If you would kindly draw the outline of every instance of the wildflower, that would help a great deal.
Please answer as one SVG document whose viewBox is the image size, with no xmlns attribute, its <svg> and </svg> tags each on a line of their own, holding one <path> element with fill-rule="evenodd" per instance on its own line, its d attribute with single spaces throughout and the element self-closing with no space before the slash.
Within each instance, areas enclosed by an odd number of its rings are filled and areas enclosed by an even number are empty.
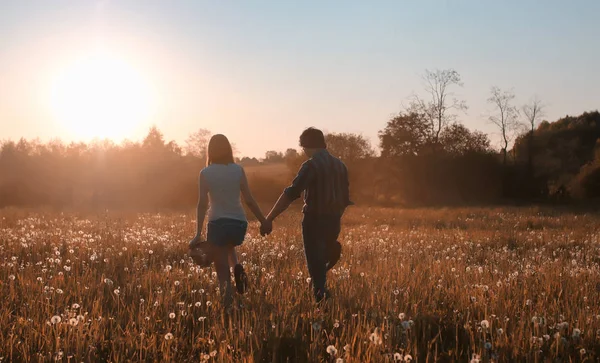
<svg viewBox="0 0 600 363">
<path fill-rule="evenodd" d="M 78 320 L 76 318 L 73 318 L 69 319 L 69 325 L 74 326 L 76 326 L 78 324 Z"/>
<path fill-rule="evenodd" d="M 200 302 L 196 302 L 195 305 L 195 307 L 201 307 L 202 303 Z"/>
<path fill-rule="evenodd" d="M 347 351 L 352 347 L 348 344 L 343 347 L 344 351 Z"/>
<path fill-rule="evenodd" d="M 481 327 L 485 329 L 489 328 L 490 325 L 488 320 L 482 320 L 480 324 L 481 324 Z"/>
<path fill-rule="evenodd" d="M 165 340 L 167 340 L 168 341 L 173 339 L 173 334 L 171 333 L 167 333 L 165 336 Z"/>
<path fill-rule="evenodd" d="M 66 266 L 63 267 L 65 271 L 69 272 L 71 269 L 71 267 L 69 266 L 64 265 Z"/>
<path fill-rule="evenodd" d="M 76 303 L 75 303 L 73 304 L 72 305 L 72 309 L 79 309 L 80 307 L 80 305 Z"/>
<path fill-rule="evenodd" d="M 405 319 L 405 315 L 404 313 L 400 313 L 398 317 L 399 317 L 400 320 L 404 320 Z"/>
<path fill-rule="evenodd" d="M 207 307 L 209 307 L 213 304 L 212 303 L 211 301 L 207 301 L 206 303 Z"/>
<path fill-rule="evenodd" d="M 480 363 L 480 359 L 481 359 L 480 355 L 476 354 L 473 354 L 470 363 Z"/>
<path fill-rule="evenodd" d="M 148 253 L 151 255 L 154 253 L 153 250 L 149 250 Z"/>
<path fill-rule="evenodd" d="M 363 273 L 362 271 L 360 274 L 361 277 L 364 277 L 365 275 L 364 271 Z"/>
<path fill-rule="evenodd" d="M 52 317 L 50 321 L 51 321 L 52 324 L 59 324 L 62 320 L 62 318 L 60 316 L 56 315 Z"/>
<path fill-rule="evenodd" d="M 403 358 L 402 354 L 396 352 L 393 357 L 393 359 L 395 362 L 398 361 L 402 361 L 403 359 Z"/>
<path fill-rule="evenodd" d="M 337 358 L 335 362 L 338 363 L 342 363 L 345 361 L 341 358 Z"/>
<path fill-rule="evenodd" d="M 179 286 L 180 285 L 180 281 L 176 281 L 174 282 L 175 286 Z"/>
<path fill-rule="evenodd" d="M 207 318 L 203 316 L 202 316 L 198 318 L 198 321 L 202 322 Z"/>
<path fill-rule="evenodd" d="M 176 314 L 172 312 L 172 313 L 169 314 L 169 318 L 172 319 L 174 319 L 176 316 Z"/>
<path fill-rule="evenodd" d="M 580 354 L 583 355 L 585 355 L 586 354 L 586 350 L 583 348 L 580 349 Z"/>
<path fill-rule="evenodd" d="M 546 335 L 543 335 L 543 339 L 547 341 L 550 340 L 550 336 L 548 334 L 544 334 Z"/>
<path fill-rule="evenodd" d="M 14 277 L 16 276 L 12 274 L 8 276 L 9 280 L 14 281 L 16 277 Z"/>
<path fill-rule="evenodd" d="M 408 354 L 404 356 L 404 360 L 405 362 L 409 362 L 413 360 L 412 356 L 409 354 Z"/>
<path fill-rule="evenodd" d="M 376 329 L 370 336 L 369 338 L 372 343 L 376 345 L 381 345 L 382 343 L 382 341 L 378 330 Z"/>
<path fill-rule="evenodd" d="M 110 286 L 113 284 L 113 281 L 107 278 L 105 278 L 104 281 L 104 283 Z"/>
<path fill-rule="evenodd" d="M 118 288 L 113 291 L 115 295 L 118 295 L 116 296 L 120 295 L 120 291 Z"/>
<path fill-rule="evenodd" d="M 504 329 L 501 328 L 497 329 L 497 333 L 498 335 L 502 335 L 503 334 L 503 330 Z"/>
<path fill-rule="evenodd" d="M 337 354 L 337 350 L 334 345 L 329 345 L 327 348 L 327 353 L 331 355 L 332 356 L 338 355 Z"/>
<path fill-rule="evenodd" d="M 335 329 L 339 328 L 340 325 L 339 322 L 336 321 L 334 324 L 334 328 L 337 328 Z"/>
<path fill-rule="evenodd" d="M 215 350 L 214 350 L 210 352 L 210 356 L 213 357 L 215 357 L 217 355 L 217 351 Z"/>
</svg>

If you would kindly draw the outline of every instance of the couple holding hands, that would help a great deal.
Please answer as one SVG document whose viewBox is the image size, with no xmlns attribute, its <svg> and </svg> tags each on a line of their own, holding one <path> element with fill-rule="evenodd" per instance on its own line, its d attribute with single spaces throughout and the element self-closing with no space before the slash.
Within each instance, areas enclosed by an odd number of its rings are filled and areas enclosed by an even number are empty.
<svg viewBox="0 0 600 363">
<path fill-rule="evenodd" d="M 242 196 L 249 209 L 261 223 L 260 231 L 261 235 L 270 234 L 273 228 L 273 221 L 304 193 L 302 232 L 307 265 L 313 286 L 314 295 L 317 303 L 330 296 L 326 286 L 326 273 L 339 259 L 341 252 L 341 246 L 337 239 L 339 235 L 341 218 L 347 206 L 352 204 L 349 197 L 349 185 L 347 168 L 343 162 L 330 154 L 327 150 L 324 134 L 318 129 L 308 128 L 300 135 L 300 145 L 308 158 L 302 165 L 291 185 L 285 189 L 266 218 L 251 193 L 245 173 L 242 167 L 234 162 L 231 144 L 224 135 L 215 135 L 210 139 L 208 147 L 207 165 L 199 174 L 199 197 L 197 211 L 197 233 L 190 243 L 192 258 L 206 252 L 206 246 L 211 250 L 207 257 L 209 263 L 214 262 L 225 307 L 230 306 L 233 301 L 233 290 L 229 268 L 233 266 L 236 290 L 241 294 L 247 290 L 248 280 L 243 267 L 238 261 L 235 247 L 241 245 L 245 237 L 248 224 L 241 201 Z M 202 240 L 202 229 L 208 209 L 208 218 L 206 242 Z"/>
</svg>

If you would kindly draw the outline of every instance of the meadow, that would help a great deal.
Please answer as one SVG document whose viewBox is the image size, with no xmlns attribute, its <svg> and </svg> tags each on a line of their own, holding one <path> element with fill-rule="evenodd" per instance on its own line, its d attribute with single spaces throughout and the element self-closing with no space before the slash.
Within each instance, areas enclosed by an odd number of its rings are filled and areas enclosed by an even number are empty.
<svg viewBox="0 0 600 363">
<path fill-rule="evenodd" d="M 196 228 L 193 213 L 127 214 L 112 212 L 79 214 L 44 210 L 6 209 L 0 212 L 0 361 L 41 361 L 84 362 L 92 361 L 261 362 L 422 362 L 597 361 L 600 356 L 600 219 L 597 214 L 544 208 L 394 209 L 354 207 L 345 215 L 342 235 L 343 257 L 327 277 L 334 298 L 319 306 L 312 301 L 300 234 L 300 213 L 290 210 L 276 222 L 274 232 L 266 238 L 258 236 L 258 224 L 251 223 L 246 241 L 238 251 L 250 278 L 250 292 L 237 298 L 234 310 L 223 314 L 214 268 L 197 268 L 187 254 L 187 243 Z"/>
</svg>

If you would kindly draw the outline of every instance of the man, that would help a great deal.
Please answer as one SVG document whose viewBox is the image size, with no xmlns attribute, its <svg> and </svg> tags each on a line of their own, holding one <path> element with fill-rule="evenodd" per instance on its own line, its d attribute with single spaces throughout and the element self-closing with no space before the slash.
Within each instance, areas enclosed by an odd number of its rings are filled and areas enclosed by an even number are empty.
<svg viewBox="0 0 600 363">
<path fill-rule="evenodd" d="M 267 217 L 267 222 L 260 232 L 264 234 L 271 232 L 273 220 L 283 212 L 304 192 L 304 200 L 302 230 L 306 260 L 313 285 L 315 297 L 318 302 L 328 297 L 329 293 L 326 287 L 326 273 L 339 259 L 341 251 L 341 245 L 337 241 L 340 231 L 341 218 L 347 206 L 352 204 L 349 198 L 349 186 L 347 168 L 343 162 L 329 153 L 326 149 L 326 143 L 322 131 L 314 128 L 308 128 L 300 135 L 300 145 L 309 159 L 303 163 L 297 175 L 290 186 L 284 190 L 277 202 Z"/>
</svg>

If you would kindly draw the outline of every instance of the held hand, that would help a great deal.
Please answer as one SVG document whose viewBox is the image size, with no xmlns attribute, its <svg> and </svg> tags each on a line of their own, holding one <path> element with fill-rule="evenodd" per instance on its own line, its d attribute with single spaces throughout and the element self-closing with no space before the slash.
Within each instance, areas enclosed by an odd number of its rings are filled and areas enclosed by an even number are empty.
<svg viewBox="0 0 600 363">
<path fill-rule="evenodd" d="M 260 230 L 261 237 L 262 236 L 269 235 L 272 231 L 273 227 L 272 222 L 272 221 L 268 220 L 268 219 L 261 223 Z"/>
</svg>

